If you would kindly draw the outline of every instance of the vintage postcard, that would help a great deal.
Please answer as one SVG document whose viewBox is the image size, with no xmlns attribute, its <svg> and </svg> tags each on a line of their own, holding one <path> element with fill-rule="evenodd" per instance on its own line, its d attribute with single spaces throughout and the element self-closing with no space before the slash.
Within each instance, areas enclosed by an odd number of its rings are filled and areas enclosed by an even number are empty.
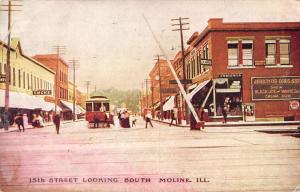
<svg viewBox="0 0 300 192">
<path fill-rule="evenodd" d="M 54 0 L 0 0 L 0 192 L 206 192 L 300 192 L 300 0 Z"/>
</svg>

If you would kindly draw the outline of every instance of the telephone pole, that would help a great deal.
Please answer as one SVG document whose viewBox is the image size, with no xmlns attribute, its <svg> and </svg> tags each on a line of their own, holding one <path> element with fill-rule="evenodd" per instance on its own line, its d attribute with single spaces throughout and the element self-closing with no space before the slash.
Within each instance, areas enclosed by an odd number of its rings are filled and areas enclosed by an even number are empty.
<svg viewBox="0 0 300 192">
<path fill-rule="evenodd" d="M 5 111 L 8 112 L 9 104 L 9 92 L 10 78 L 11 80 L 10 73 L 11 69 L 10 64 L 10 58 L 11 40 L 11 22 L 12 18 L 11 17 L 11 13 L 14 11 L 22 11 L 20 10 L 13 9 L 13 7 L 20 7 L 24 5 L 18 4 L 12 4 L 13 1 L 21 1 L 19 0 L 8 0 L 8 4 L 2 5 L 0 5 L 0 7 L 7 7 L 7 9 L 0 10 L 1 11 L 7 11 L 8 13 L 8 33 L 7 52 L 7 62 L 5 70 L 6 77 L 5 86 L 5 103 L 4 108 L 5 106 Z"/>
<path fill-rule="evenodd" d="M 161 73 L 160 60 L 160 56 L 163 56 L 161 55 L 156 55 L 157 58 L 154 59 L 157 61 L 158 69 L 158 75 L 159 85 L 159 89 L 160 105 L 160 117 L 163 121 L 163 116 L 162 101 L 162 92 L 161 88 L 162 90 L 161 81 Z"/>
<path fill-rule="evenodd" d="M 87 93 L 86 91 L 87 97 L 86 95 L 87 98 L 85 99 L 89 99 L 89 89 L 90 81 L 86 81 L 85 83 L 87 88 Z"/>
<path fill-rule="evenodd" d="M 76 119 L 75 107 L 76 103 L 76 83 L 75 79 L 76 75 L 75 71 L 79 69 L 79 60 L 72 59 L 72 60 L 69 61 L 69 62 L 71 65 L 71 69 L 73 69 L 73 121 L 77 120 Z"/>
<path fill-rule="evenodd" d="M 190 29 L 186 26 L 190 23 L 184 22 L 182 21 L 190 19 L 188 18 L 184 18 L 180 17 L 177 19 L 171 19 L 171 21 L 179 22 L 180 23 L 175 23 L 171 25 L 174 26 L 178 26 L 180 27 L 172 30 L 173 31 L 180 31 L 181 47 L 182 58 L 183 76 L 183 85 L 185 92 L 187 92 L 186 81 L 186 76 L 185 59 L 185 52 L 184 48 L 183 33 L 184 30 L 188 30 Z M 186 123 L 189 124 L 189 115 L 188 106 L 186 102 L 185 105 L 185 109 Z"/>
<path fill-rule="evenodd" d="M 148 109 L 149 107 L 148 94 L 148 81 L 149 83 L 150 79 L 145 79 L 145 83 L 146 95 L 146 105 Z"/>
<path fill-rule="evenodd" d="M 65 53 L 66 47 L 61 45 L 56 45 L 51 48 L 56 52 L 57 59 L 56 57 L 57 61 L 56 66 L 55 83 L 55 113 L 57 113 L 58 96 L 58 93 L 60 85 L 59 80 L 60 72 L 59 68 L 60 64 L 59 66 L 60 55 Z"/>
</svg>

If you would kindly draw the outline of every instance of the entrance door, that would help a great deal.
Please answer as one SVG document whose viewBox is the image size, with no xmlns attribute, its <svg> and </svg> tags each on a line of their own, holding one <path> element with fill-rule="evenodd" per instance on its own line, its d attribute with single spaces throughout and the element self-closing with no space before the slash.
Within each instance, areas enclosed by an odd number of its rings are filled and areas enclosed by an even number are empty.
<svg viewBox="0 0 300 192">
<path fill-rule="evenodd" d="M 255 121 L 255 103 L 243 103 L 242 107 L 243 111 L 243 117 L 244 121 Z"/>
</svg>

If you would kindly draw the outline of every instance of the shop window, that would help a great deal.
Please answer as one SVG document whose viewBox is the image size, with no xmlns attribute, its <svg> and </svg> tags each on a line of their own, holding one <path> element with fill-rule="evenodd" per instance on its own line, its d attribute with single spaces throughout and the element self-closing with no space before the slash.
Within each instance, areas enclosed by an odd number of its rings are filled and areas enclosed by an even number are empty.
<svg viewBox="0 0 300 192">
<path fill-rule="evenodd" d="M 266 40 L 266 65 L 275 65 L 276 48 L 276 40 Z"/>
<path fill-rule="evenodd" d="M 285 65 L 289 65 L 290 63 L 290 41 L 286 39 L 282 39 L 279 41 L 280 45 L 280 64 Z"/>
<path fill-rule="evenodd" d="M 248 66 L 252 66 L 253 64 L 253 41 L 251 40 L 243 40 L 242 43 L 242 51 L 243 65 Z"/>
<path fill-rule="evenodd" d="M 230 41 L 226 42 L 228 43 L 228 66 L 237 66 L 238 64 L 238 41 Z"/>
</svg>

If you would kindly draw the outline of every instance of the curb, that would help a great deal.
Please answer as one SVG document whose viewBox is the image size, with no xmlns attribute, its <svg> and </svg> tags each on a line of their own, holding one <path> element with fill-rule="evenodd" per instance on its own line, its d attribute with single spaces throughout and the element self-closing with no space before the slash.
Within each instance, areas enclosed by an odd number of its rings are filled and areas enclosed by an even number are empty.
<svg viewBox="0 0 300 192">
<path fill-rule="evenodd" d="M 300 125 L 300 121 L 288 121 L 284 122 L 250 122 L 240 122 L 242 123 L 231 122 L 224 124 L 219 124 L 207 123 L 206 122 L 205 127 L 230 127 L 247 126 L 271 126 L 288 125 Z M 151 120 L 157 122 L 167 124 L 169 124 L 169 122 L 162 121 L 153 119 Z M 182 127 L 191 127 L 188 125 L 178 125 L 174 124 L 171 126 Z"/>
<path fill-rule="evenodd" d="M 19 132 L 19 129 L 14 127 L 10 127 L 7 131 L 1 132 L 0 133 L 0 134 L 4 133 L 15 132 Z M 73 123 L 73 121 L 61 121 L 61 124 L 64 124 Z M 51 126 L 55 125 L 52 123 L 48 123 L 50 124 L 45 124 L 42 128 Z M 30 124 L 30 127 L 28 127 L 24 130 L 29 129 L 42 129 L 40 128 L 33 128 Z M 79 119 L 74 122 L 85 121 L 85 119 L 84 119 Z M 0 130 L 3 129 L 5 128 L 1 128 Z M 13 130 L 10 130 L 11 129 Z"/>
</svg>

